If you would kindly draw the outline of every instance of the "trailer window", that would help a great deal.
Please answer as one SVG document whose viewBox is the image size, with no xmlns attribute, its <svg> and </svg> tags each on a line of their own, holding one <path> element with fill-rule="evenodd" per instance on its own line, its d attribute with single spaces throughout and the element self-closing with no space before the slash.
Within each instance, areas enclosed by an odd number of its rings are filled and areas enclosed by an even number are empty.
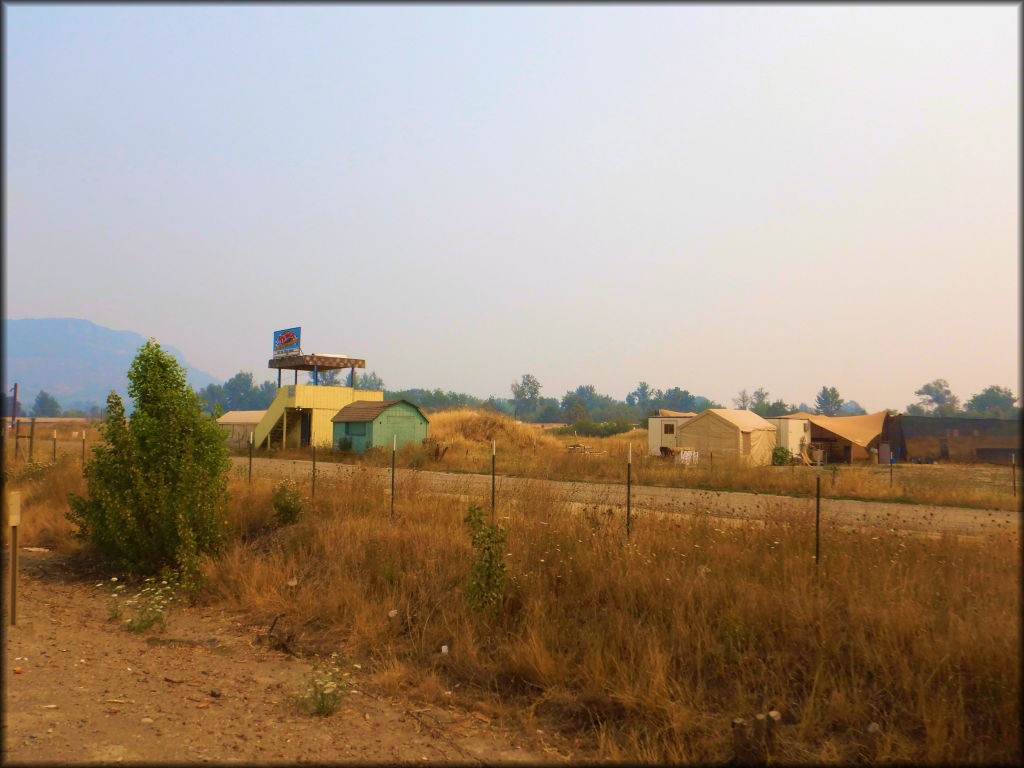
<svg viewBox="0 0 1024 768">
<path fill-rule="evenodd" d="M 675 425 L 671 423 L 665 423 L 663 426 L 663 434 L 669 435 L 670 434 L 674 434 L 674 429 Z"/>
</svg>

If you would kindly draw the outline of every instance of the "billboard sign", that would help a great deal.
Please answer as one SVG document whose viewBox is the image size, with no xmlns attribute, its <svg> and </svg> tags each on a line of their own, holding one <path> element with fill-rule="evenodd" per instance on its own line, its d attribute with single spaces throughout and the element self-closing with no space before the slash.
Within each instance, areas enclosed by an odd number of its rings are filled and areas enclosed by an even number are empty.
<svg viewBox="0 0 1024 768">
<path fill-rule="evenodd" d="M 273 333 L 273 354 L 274 358 L 284 357 L 288 356 L 301 354 L 300 343 L 301 328 L 297 327 L 276 331 Z"/>
</svg>

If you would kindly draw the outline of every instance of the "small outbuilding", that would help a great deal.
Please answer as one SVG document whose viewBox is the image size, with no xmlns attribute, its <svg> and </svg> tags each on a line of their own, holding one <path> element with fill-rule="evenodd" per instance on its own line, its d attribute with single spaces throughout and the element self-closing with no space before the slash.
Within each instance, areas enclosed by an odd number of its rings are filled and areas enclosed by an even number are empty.
<svg viewBox="0 0 1024 768">
<path fill-rule="evenodd" d="M 225 430 L 225 441 L 234 448 L 241 448 L 247 446 L 250 440 L 250 435 L 254 433 L 259 423 L 263 418 L 266 412 L 265 410 L 232 410 L 224 413 L 217 419 L 217 423 Z"/>
<path fill-rule="evenodd" d="M 420 442 L 428 437 L 429 419 L 420 408 L 405 399 L 377 402 L 356 401 L 340 409 L 333 418 L 333 448 L 348 449 L 361 454 L 371 447 L 390 447 L 395 444 L 400 447 L 405 444 Z"/>
<path fill-rule="evenodd" d="M 747 410 L 725 409 L 706 409 L 682 426 L 678 434 L 678 444 L 680 448 L 697 450 L 701 462 L 712 456 L 750 466 L 763 466 L 771 464 L 775 441 L 776 427 L 755 413 Z"/>
</svg>

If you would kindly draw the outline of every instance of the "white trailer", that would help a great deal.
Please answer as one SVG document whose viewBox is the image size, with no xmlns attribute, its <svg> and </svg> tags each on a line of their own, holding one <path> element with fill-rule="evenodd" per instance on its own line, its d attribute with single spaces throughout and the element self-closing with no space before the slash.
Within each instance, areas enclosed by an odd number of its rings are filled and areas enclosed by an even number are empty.
<svg viewBox="0 0 1024 768">
<path fill-rule="evenodd" d="M 786 448 L 795 455 L 799 456 L 801 452 L 809 447 L 811 439 L 810 423 L 807 419 L 772 417 L 765 420 L 776 426 L 776 447 Z"/>
<path fill-rule="evenodd" d="M 685 414 L 680 413 L 676 415 L 661 415 L 648 417 L 649 453 L 653 456 L 662 455 L 661 447 L 672 448 L 679 448 L 678 435 L 680 428 L 691 420 L 696 414 L 689 413 Z"/>
</svg>

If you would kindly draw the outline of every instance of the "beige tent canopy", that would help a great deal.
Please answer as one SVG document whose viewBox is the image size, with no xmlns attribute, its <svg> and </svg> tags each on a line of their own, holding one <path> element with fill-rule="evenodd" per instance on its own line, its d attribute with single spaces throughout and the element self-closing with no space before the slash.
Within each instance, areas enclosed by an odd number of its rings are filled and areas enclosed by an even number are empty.
<svg viewBox="0 0 1024 768">
<path fill-rule="evenodd" d="M 667 409 L 659 409 L 655 417 L 666 417 L 689 418 L 695 417 L 697 414 L 694 412 L 678 412 Z"/>
<path fill-rule="evenodd" d="M 730 409 L 706 409 L 680 428 L 678 436 L 678 446 L 697 450 L 703 458 L 704 454 L 715 454 L 752 466 L 770 465 L 775 442 L 776 427 L 751 411 Z"/>
<path fill-rule="evenodd" d="M 884 410 L 877 413 L 853 416 L 835 417 L 799 412 L 778 418 L 804 419 L 850 442 L 863 448 L 868 448 L 881 435 L 886 417 L 888 412 Z"/>
</svg>

